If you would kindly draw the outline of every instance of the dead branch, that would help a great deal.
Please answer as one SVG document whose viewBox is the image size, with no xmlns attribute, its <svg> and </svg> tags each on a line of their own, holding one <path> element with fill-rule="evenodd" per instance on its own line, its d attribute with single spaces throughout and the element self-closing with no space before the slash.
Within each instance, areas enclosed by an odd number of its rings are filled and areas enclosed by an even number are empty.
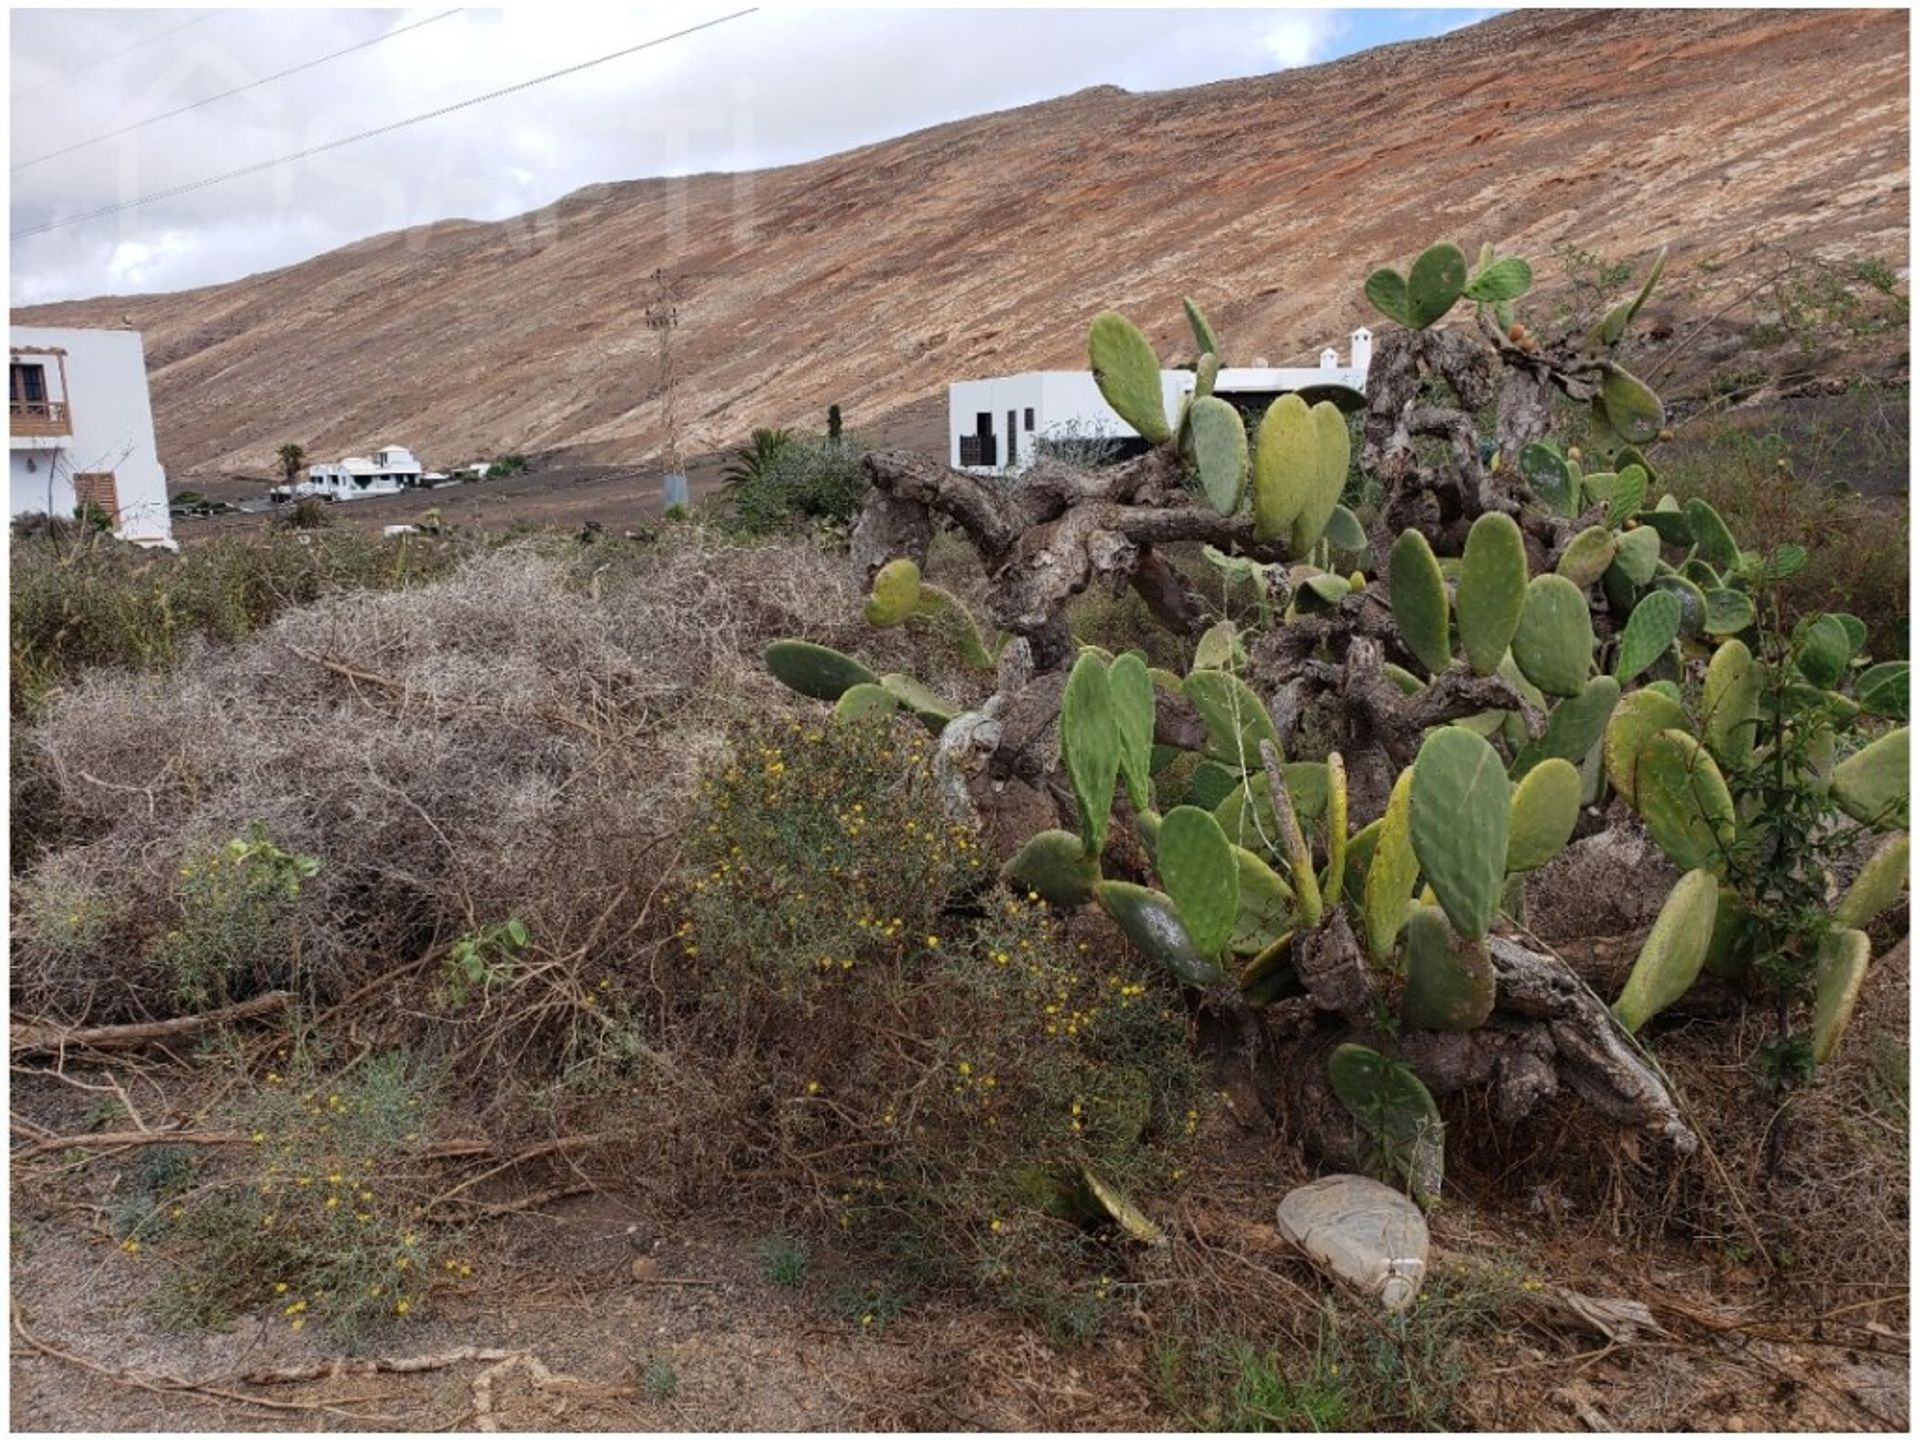
<svg viewBox="0 0 1920 1440">
<path fill-rule="evenodd" d="M 243 1002 L 202 1013 L 165 1020 L 82 1028 L 61 1026 L 48 1023 L 17 1022 L 10 1025 L 10 1039 L 14 1052 L 54 1051 L 82 1047 L 96 1049 L 125 1048 L 174 1039 L 234 1021 L 255 1018 L 287 1008 L 293 998 L 289 992 L 276 990 Z"/>
<path fill-rule="evenodd" d="M 597 1135 L 577 1135 L 557 1138 L 536 1145 L 474 1175 L 428 1202 L 428 1210 L 436 1208 L 492 1176 L 544 1155 L 562 1153 L 589 1147 L 602 1142 L 605 1137 Z"/>
<path fill-rule="evenodd" d="M 250 1136 L 240 1132 L 172 1130 L 102 1132 L 50 1137 L 11 1154 L 11 1161 L 17 1164 L 47 1153 L 72 1149 L 105 1149 L 167 1144 L 196 1145 L 250 1144 Z"/>
</svg>

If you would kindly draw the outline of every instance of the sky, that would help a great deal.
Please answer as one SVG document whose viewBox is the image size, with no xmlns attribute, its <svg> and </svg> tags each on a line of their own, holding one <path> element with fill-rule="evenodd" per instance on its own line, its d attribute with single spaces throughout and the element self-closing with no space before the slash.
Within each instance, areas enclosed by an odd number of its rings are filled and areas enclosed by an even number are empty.
<svg viewBox="0 0 1920 1440">
<path fill-rule="evenodd" d="M 632 7 L 465 9 L 10 10 L 11 304 L 183 289 L 278 268 L 358 240 L 434 220 L 511 218 L 593 183 L 793 164 L 947 121 L 1111 84 L 1137 91 L 1169 89 L 1320 63 L 1384 43 L 1432 36 L 1498 12 L 1490 9 L 764 9 L 676 39 L 661 38 L 734 13 L 748 0 Z M 658 39 L 663 42 L 533 87 L 283 164 L 269 163 Z M 115 213 L 81 218 L 137 198 L 157 197 Z M 255 172 L 214 184 L 197 183 L 254 165 Z"/>
</svg>

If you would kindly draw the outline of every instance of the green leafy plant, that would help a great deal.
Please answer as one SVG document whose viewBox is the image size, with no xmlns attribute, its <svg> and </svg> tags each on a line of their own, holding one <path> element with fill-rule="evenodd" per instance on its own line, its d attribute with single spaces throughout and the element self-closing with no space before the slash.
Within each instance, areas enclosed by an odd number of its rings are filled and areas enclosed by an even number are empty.
<svg viewBox="0 0 1920 1440">
<path fill-rule="evenodd" d="M 160 941 L 159 960 L 173 981 L 177 1000 L 188 1009 L 201 1009 L 244 997 L 247 987 L 291 981 L 298 974 L 297 929 L 290 923 L 305 880 L 319 872 L 318 858 L 288 853 L 273 843 L 262 823 L 254 821 L 244 834 L 210 853 L 181 865 L 177 923 Z"/>
<path fill-rule="evenodd" d="M 461 1009 L 476 993 L 483 995 L 494 987 L 507 983 L 515 973 L 518 959 L 530 943 L 530 934 L 525 924 L 516 918 L 488 925 L 455 940 L 450 948 L 442 973 L 441 993 L 443 1002 L 449 1009 Z"/>
</svg>

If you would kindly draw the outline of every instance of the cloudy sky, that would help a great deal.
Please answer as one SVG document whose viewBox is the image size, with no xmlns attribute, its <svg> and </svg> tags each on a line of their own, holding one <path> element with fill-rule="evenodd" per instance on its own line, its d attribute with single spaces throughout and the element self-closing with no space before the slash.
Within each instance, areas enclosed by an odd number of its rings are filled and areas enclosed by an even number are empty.
<svg viewBox="0 0 1920 1440">
<path fill-rule="evenodd" d="M 270 163 L 725 17 L 748 1 L 583 9 L 11 10 L 11 303 L 185 288 L 272 269 L 374 234 L 442 218 L 498 219 L 528 211 L 591 182 L 795 163 L 955 118 L 1046 99 L 1100 83 L 1154 91 L 1318 63 L 1379 44 L 1433 35 L 1497 12 L 1490 9 L 946 10 L 767 8 L 545 83 L 286 164 Z M 256 172 L 210 185 L 197 183 L 254 165 Z"/>
</svg>

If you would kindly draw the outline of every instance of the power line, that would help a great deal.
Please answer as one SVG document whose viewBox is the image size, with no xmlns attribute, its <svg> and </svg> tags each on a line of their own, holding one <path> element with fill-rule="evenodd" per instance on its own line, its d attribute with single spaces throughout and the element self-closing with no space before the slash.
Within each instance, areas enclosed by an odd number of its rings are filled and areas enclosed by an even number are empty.
<svg viewBox="0 0 1920 1440">
<path fill-rule="evenodd" d="M 189 112 L 326 63 L 460 13 L 460 9 L 456 8 L 384 33 L 332 53 L 164 113 L 150 117 L 11 166 L 10 173 L 16 173 L 47 161 Z"/>
<path fill-rule="evenodd" d="M 30 90 L 19 93 L 14 99 L 31 98 L 86 71 L 133 52 L 159 40 L 178 33 L 215 17 L 219 11 L 210 11 L 205 14 L 149 36 L 123 49 L 95 59 L 63 75 Z"/>
<path fill-rule="evenodd" d="M 580 63 L 389 124 L 220 174 L 12 233 L 9 239 L 17 241 L 159 201 L 169 199 L 396 131 L 601 65 L 756 13 L 760 7 L 754 6 Z"/>
</svg>

